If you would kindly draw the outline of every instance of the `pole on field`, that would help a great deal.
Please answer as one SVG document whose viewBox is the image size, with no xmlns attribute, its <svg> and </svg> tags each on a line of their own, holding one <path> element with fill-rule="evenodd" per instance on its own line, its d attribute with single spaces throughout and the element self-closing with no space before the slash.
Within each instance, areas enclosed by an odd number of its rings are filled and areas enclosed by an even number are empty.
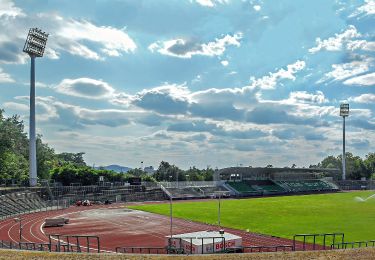
<svg viewBox="0 0 375 260">
<path fill-rule="evenodd" d="M 340 105 L 340 116 L 344 117 L 343 118 L 343 146 L 342 163 L 342 180 L 345 180 L 346 178 L 346 160 L 345 143 L 345 117 L 349 116 L 349 104 L 345 103 L 341 104 Z"/>
<path fill-rule="evenodd" d="M 29 31 L 23 50 L 25 53 L 29 54 L 31 59 L 30 82 L 30 107 L 29 130 L 29 178 L 30 186 L 36 186 L 37 182 L 37 173 L 36 152 L 36 148 L 35 107 L 35 57 L 43 57 L 44 52 L 48 36 L 48 34 L 44 32 L 37 28 L 31 28 Z"/>
</svg>

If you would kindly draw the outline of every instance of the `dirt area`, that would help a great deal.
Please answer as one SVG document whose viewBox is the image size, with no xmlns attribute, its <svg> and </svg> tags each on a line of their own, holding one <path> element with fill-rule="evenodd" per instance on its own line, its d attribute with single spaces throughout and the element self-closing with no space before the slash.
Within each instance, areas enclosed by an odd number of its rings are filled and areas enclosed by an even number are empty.
<svg viewBox="0 0 375 260">
<path fill-rule="evenodd" d="M 292 259 L 290 260 L 305 259 L 317 259 L 321 260 L 326 259 L 339 259 L 348 260 L 357 259 L 370 260 L 375 259 L 375 248 L 366 248 L 362 249 L 353 249 L 329 251 L 315 251 L 293 252 L 271 253 L 236 254 L 236 255 L 231 254 L 221 255 L 186 256 L 164 255 L 163 256 L 157 255 L 127 255 L 105 254 L 80 254 L 68 253 L 70 254 L 58 253 L 28 252 L 24 251 L 0 250 L 0 259 L 11 259 L 15 260 L 22 259 L 59 259 L 66 260 L 71 259 L 84 260 L 101 259 L 99 260 L 123 259 L 127 259 L 131 260 L 135 259 L 154 260 L 168 259 L 185 260 L 219 260 L 234 259 L 243 260 L 248 259 L 252 260 L 254 259 L 265 260 L 269 259 L 276 260 L 285 260 Z"/>
</svg>

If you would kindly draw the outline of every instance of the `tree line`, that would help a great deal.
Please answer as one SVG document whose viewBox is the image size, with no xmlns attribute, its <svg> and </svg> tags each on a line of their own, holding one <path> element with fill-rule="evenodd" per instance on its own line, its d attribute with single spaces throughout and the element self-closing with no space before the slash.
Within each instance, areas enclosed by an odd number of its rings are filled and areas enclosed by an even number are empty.
<svg viewBox="0 0 375 260">
<path fill-rule="evenodd" d="M 214 169 L 208 167 L 205 169 L 199 169 L 195 167 L 191 167 L 187 170 L 183 170 L 174 165 L 164 161 L 161 162 L 156 172 L 150 176 L 141 169 L 132 169 L 125 173 L 118 173 L 113 171 L 102 169 L 95 169 L 87 165 L 83 158 L 84 152 L 76 153 L 58 153 L 42 140 L 42 135 L 37 135 L 37 171 L 39 179 L 53 180 L 66 185 L 79 182 L 83 185 L 90 185 L 95 184 L 99 181 L 99 177 L 103 176 L 105 181 L 112 182 L 126 182 L 133 177 L 139 177 L 144 181 L 209 181 L 213 180 Z M 27 185 L 29 177 L 29 141 L 25 132 L 23 122 L 17 114 L 9 117 L 4 117 L 4 110 L 0 110 L 0 182 L 8 184 L 12 182 L 22 185 Z M 375 173 L 375 153 L 370 153 L 363 159 L 348 152 L 346 157 L 347 167 L 347 173 L 348 179 L 360 179 L 362 176 L 368 178 Z M 309 167 L 330 168 L 336 168 L 341 169 L 341 155 L 337 156 L 328 156 L 316 165 L 312 165 Z"/>
</svg>

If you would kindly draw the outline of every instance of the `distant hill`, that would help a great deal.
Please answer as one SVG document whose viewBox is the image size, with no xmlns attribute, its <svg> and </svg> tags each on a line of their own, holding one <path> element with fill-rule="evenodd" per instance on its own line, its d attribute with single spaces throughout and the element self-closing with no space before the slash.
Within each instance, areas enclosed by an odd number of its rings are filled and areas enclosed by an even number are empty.
<svg viewBox="0 0 375 260">
<path fill-rule="evenodd" d="M 122 172 L 125 173 L 130 170 L 133 169 L 125 166 L 115 165 L 107 165 L 109 166 L 105 166 L 95 167 L 95 169 L 100 169 L 100 168 L 108 170 L 110 170 L 120 173 Z"/>
</svg>

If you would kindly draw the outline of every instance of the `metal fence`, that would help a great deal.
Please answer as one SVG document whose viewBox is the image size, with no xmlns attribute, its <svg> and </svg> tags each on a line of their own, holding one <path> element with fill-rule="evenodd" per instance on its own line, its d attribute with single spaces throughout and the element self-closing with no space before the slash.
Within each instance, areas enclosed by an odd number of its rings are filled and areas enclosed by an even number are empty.
<svg viewBox="0 0 375 260">
<path fill-rule="evenodd" d="M 297 240 L 302 240 L 302 246 L 301 250 L 305 251 L 307 249 L 312 250 L 323 249 L 323 250 L 327 249 L 327 245 L 335 244 L 338 239 L 341 240 L 341 243 L 344 243 L 344 237 L 345 237 L 344 233 L 325 233 L 323 234 L 298 234 L 294 235 L 293 240 L 293 245 L 294 251 L 299 250 L 301 246 L 299 246 L 299 241 Z"/>
<path fill-rule="evenodd" d="M 354 248 L 371 247 L 375 247 L 375 240 L 367 240 L 369 241 L 364 241 L 346 242 L 333 244 L 331 245 L 331 249 L 341 249 Z"/>
</svg>

